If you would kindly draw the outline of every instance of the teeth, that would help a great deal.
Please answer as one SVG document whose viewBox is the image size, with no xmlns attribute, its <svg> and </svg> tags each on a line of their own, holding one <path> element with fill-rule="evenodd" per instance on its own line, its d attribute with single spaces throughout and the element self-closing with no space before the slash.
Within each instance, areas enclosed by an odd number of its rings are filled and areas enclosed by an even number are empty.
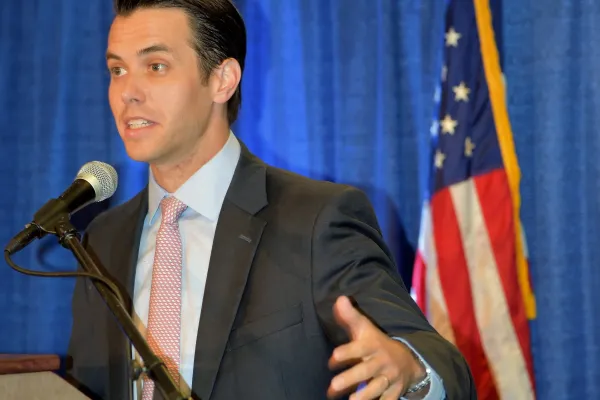
<svg viewBox="0 0 600 400">
<path fill-rule="evenodd" d="M 128 126 L 133 129 L 139 128 L 151 125 L 153 123 L 152 122 L 142 119 L 135 119 L 137 120 L 132 120 L 128 122 Z"/>
</svg>

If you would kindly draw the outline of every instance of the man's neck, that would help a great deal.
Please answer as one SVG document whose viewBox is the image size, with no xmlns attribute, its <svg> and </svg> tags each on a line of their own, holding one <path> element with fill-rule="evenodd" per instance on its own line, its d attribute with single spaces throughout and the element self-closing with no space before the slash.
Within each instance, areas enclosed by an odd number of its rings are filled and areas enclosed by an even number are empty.
<svg viewBox="0 0 600 400">
<path fill-rule="evenodd" d="M 205 134 L 199 142 L 195 149 L 183 158 L 175 163 L 153 164 L 150 167 L 154 178 L 158 185 L 168 192 L 173 193 L 181 186 L 204 165 L 212 159 L 225 145 L 229 137 L 229 128 L 226 134 L 221 132 L 211 135 Z"/>
</svg>

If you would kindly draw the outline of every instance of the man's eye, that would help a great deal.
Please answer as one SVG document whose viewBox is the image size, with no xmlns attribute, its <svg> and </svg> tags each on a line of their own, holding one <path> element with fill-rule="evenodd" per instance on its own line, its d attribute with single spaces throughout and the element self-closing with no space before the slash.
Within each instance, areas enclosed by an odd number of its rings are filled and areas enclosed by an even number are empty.
<svg viewBox="0 0 600 400">
<path fill-rule="evenodd" d="M 151 64 L 151 66 L 150 67 L 153 72 L 164 72 L 167 68 L 166 64 L 156 63 L 155 64 Z"/>
<path fill-rule="evenodd" d="M 111 75 L 116 76 L 120 76 L 125 74 L 125 70 L 121 67 L 112 67 L 114 68 L 110 68 Z"/>
</svg>

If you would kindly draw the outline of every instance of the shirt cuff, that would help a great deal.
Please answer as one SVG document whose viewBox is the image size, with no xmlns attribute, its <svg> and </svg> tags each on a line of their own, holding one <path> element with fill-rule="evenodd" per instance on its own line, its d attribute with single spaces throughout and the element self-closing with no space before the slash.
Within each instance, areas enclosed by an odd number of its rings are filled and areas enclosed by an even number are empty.
<svg viewBox="0 0 600 400">
<path fill-rule="evenodd" d="M 430 366 L 414 348 L 405 340 L 401 338 L 397 337 L 392 337 L 392 338 L 401 342 L 407 346 L 430 371 L 430 386 L 428 392 L 422 400 L 441 400 L 445 398 L 445 391 L 441 377 L 433 370 Z M 403 396 L 401 399 L 405 399 Z"/>
</svg>

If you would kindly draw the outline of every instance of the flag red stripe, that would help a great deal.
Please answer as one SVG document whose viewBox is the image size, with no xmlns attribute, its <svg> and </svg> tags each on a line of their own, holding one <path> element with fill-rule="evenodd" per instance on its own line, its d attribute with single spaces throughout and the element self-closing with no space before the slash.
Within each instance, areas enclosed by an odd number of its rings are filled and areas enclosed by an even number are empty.
<svg viewBox="0 0 600 400">
<path fill-rule="evenodd" d="M 470 281 L 461 235 L 451 196 L 448 189 L 443 189 L 433 196 L 431 206 L 434 239 L 437 252 L 438 268 L 442 291 L 446 300 L 449 316 L 453 329 L 457 348 L 461 351 L 471 369 L 478 391 L 478 397 L 484 399 L 498 399 L 498 395 L 494 380 L 483 348 L 473 306 Z"/>
<path fill-rule="evenodd" d="M 521 290 L 520 290 L 516 264 L 516 246 L 514 240 L 505 240 L 515 232 L 515 223 L 508 180 L 505 170 L 499 169 L 473 179 L 480 200 L 481 210 L 484 217 L 502 284 L 515 331 L 517 335 L 530 378 L 533 387 L 533 363 L 530 348 L 530 339 L 528 322 Z"/>
</svg>

